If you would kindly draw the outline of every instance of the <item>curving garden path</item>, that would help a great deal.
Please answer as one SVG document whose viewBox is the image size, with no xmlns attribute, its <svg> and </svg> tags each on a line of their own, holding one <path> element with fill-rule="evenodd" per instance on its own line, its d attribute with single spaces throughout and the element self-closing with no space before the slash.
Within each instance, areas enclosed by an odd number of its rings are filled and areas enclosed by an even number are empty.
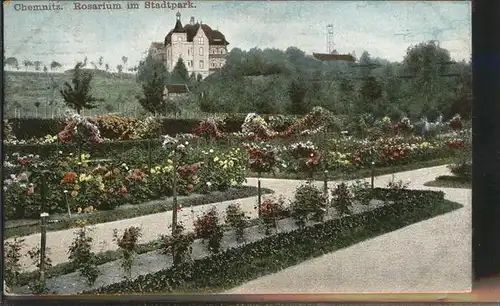
<svg viewBox="0 0 500 306">
<path fill-rule="evenodd" d="M 318 292 L 443 291 L 468 291 L 471 286 L 471 207 L 470 203 L 471 191 L 463 189 L 440 189 L 446 191 L 446 199 L 465 205 L 461 209 L 383 235 L 335 252 L 305 262 L 277 273 L 260 278 L 233 289 L 227 293 L 273 293 Z M 172 211 L 95 225 L 93 235 L 95 242 L 94 251 L 99 252 L 117 249 L 112 237 L 114 228 L 121 231 L 131 226 L 141 226 L 143 234 L 139 243 L 143 243 L 157 239 L 160 234 L 168 234 Z M 439 189 L 422 185 L 438 176 L 448 173 L 446 166 L 440 166 L 375 177 L 375 186 L 385 186 L 393 177 L 397 180 L 410 181 L 412 189 Z M 68 261 L 67 251 L 74 237 L 74 229 L 47 232 L 47 246 L 50 250 L 49 255 L 54 265 Z M 250 216 L 256 217 L 256 196 L 243 199 L 193 207 L 194 214 L 189 207 L 180 212 L 179 219 L 186 225 L 191 225 L 195 216 L 216 205 L 222 212 L 229 204 L 238 202 Z M 289 199 L 293 197 L 294 191 L 303 181 L 296 180 L 262 179 L 262 186 L 275 190 L 276 194 Z M 23 253 L 40 243 L 40 233 L 24 237 L 26 246 Z M 22 263 L 26 271 L 34 270 L 30 260 L 24 257 Z M 251 177 L 246 184 L 256 186 L 258 181 Z M 337 182 L 329 182 L 332 187 Z"/>
<path fill-rule="evenodd" d="M 471 209 L 471 189 L 437 188 L 423 186 L 424 183 L 432 180 L 439 175 L 448 174 L 448 169 L 444 166 L 440 166 L 412 171 L 397 173 L 395 179 L 411 180 L 410 189 L 443 190 L 446 194 L 445 199 L 464 205 L 460 209 L 400 229 L 302 263 L 273 274 L 262 277 L 226 292 L 231 294 L 268 293 L 317 293 L 340 292 L 347 293 L 372 292 L 469 292 L 472 286 Z M 375 178 L 375 186 L 384 186 L 393 175 L 386 175 Z M 277 186 L 282 185 L 282 181 L 275 180 L 265 183 L 265 187 L 274 188 L 273 183 Z"/>
</svg>

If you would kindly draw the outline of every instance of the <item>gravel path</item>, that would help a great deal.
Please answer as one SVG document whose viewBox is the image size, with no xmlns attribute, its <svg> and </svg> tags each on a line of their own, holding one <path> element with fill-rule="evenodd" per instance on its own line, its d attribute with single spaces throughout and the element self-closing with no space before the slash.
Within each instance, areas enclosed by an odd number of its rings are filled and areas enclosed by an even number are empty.
<svg viewBox="0 0 500 306">
<path fill-rule="evenodd" d="M 446 199 L 462 204 L 464 207 L 450 213 L 432 218 L 354 245 L 350 247 L 307 261 L 274 274 L 262 277 L 226 292 L 231 294 L 270 293 L 317 293 L 340 292 L 431 292 L 470 291 L 472 274 L 471 261 L 471 190 L 450 188 L 444 189 L 422 186 L 425 182 L 433 180 L 436 176 L 449 173 L 445 166 L 441 166 L 398 173 L 394 177 L 404 180 L 411 179 L 410 189 L 444 190 L 446 194 Z M 270 180 L 262 184 L 270 189 L 276 186 L 292 186 L 282 181 Z M 375 179 L 375 186 L 384 186 L 393 175 L 385 175 Z"/>
<path fill-rule="evenodd" d="M 142 230 L 142 236 L 139 243 L 143 243 L 157 239 L 162 234 L 166 234 L 170 232 L 171 217 L 172 211 L 128 219 L 94 225 L 93 238 L 97 242 L 94 246 L 94 251 L 99 252 L 118 249 L 113 240 L 113 230 L 117 228 L 120 232 L 131 226 L 140 226 Z M 251 217 L 257 217 L 256 209 L 257 197 L 251 197 L 234 201 L 229 201 L 193 207 L 194 214 L 188 207 L 179 213 L 179 218 L 190 230 L 194 217 L 206 211 L 216 205 L 222 213 L 230 203 L 240 203 L 244 211 Z M 74 229 L 47 232 L 47 245 L 49 249 L 49 255 L 54 265 L 68 261 L 67 251 L 74 237 Z M 462 248 L 449 260 L 456 259 L 456 254 L 470 255 L 470 243 L 466 243 L 470 236 L 470 190 L 468 195 L 456 196 L 453 200 L 467 205 L 466 209 L 460 209 L 462 216 L 458 220 L 462 220 L 459 225 L 448 222 L 441 224 L 445 230 L 449 230 L 452 224 L 459 230 L 465 229 L 460 239 L 454 242 Z M 411 188 L 434 189 L 430 187 L 424 187 L 423 183 L 432 180 L 437 176 L 447 173 L 446 167 L 442 166 L 394 174 L 395 178 L 404 180 L 413 179 Z M 292 180 L 262 179 L 262 187 L 273 189 L 277 195 L 282 195 L 288 199 L 292 198 L 295 190 L 304 181 Z M 292 286 L 275 280 L 271 280 L 275 285 L 268 287 L 263 291 L 270 290 L 274 292 L 293 292 L 304 286 L 297 284 L 298 288 Z M 40 233 L 23 237 L 27 246 L 23 249 L 23 253 L 40 243 Z M 235 289 L 244 292 L 262 292 L 259 286 L 259 282 L 266 287 L 264 278 L 256 281 L 254 290 L 251 284 Z M 386 175 L 375 178 L 376 186 L 384 186 L 392 179 L 393 175 Z M 22 262 L 24 271 L 31 271 L 35 268 L 28 257 L 23 257 Z M 246 184 L 256 186 L 258 181 L 251 177 Z M 447 239 L 453 239 L 445 232 L 441 234 Z M 462 260 L 458 262 L 470 262 L 469 257 L 464 257 L 468 261 Z M 396 250 L 401 251 L 401 246 L 395 246 Z M 333 186 L 336 182 L 330 182 L 328 186 Z M 401 243 L 408 244 L 403 237 Z M 322 186 L 322 182 L 317 182 L 318 186 Z M 389 249 L 382 242 L 384 249 Z M 436 233 L 433 233 L 434 237 L 438 237 Z M 458 190 L 463 193 L 468 191 Z M 312 280 L 307 280 L 310 285 Z M 308 293 L 313 289 L 307 289 Z M 266 194 L 263 198 L 270 196 Z M 408 260 L 403 263 L 412 262 Z M 435 244 L 430 242 L 430 246 Z"/>
</svg>

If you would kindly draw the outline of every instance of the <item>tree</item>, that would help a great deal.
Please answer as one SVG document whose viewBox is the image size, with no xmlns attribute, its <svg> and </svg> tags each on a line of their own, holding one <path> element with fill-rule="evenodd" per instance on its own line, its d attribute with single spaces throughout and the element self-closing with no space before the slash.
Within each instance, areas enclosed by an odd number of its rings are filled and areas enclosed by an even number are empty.
<svg viewBox="0 0 500 306">
<path fill-rule="evenodd" d="M 121 75 L 123 70 L 123 66 L 120 64 L 118 64 L 116 68 L 119 74 Z"/>
<path fill-rule="evenodd" d="M 36 118 L 38 118 L 39 108 L 41 104 L 40 102 L 36 101 L 34 104 L 36 112 L 35 115 Z"/>
<path fill-rule="evenodd" d="M 305 97 L 307 93 L 307 89 L 304 85 L 304 81 L 300 78 L 292 81 L 288 89 L 288 94 L 291 102 L 290 107 L 290 113 L 295 114 L 301 115 L 305 114 L 309 112 L 309 104 L 308 106 L 305 100 Z"/>
<path fill-rule="evenodd" d="M 143 93 L 142 96 L 137 96 L 139 104 L 147 111 L 154 115 L 161 114 L 165 114 L 167 106 L 164 95 L 164 91 L 168 75 L 167 70 L 163 62 L 155 59 L 149 55 L 146 59 L 139 64 L 139 72 L 137 77 L 141 85 Z"/>
<path fill-rule="evenodd" d="M 13 57 L 9 57 L 5 59 L 5 64 L 11 67 L 12 68 L 19 69 L 19 64 L 17 58 Z"/>
<path fill-rule="evenodd" d="M 359 60 L 359 66 L 360 64 L 359 71 L 359 77 L 362 78 L 367 78 L 369 77 L 371 73 L 371 69 L 370 65 L 374 64 L 373 63 L 371 59 L 370 54 L 366 51 L 364 51 L 361 56 Z"/>
<path fill-rule="evenodd" d="M 31 61 L 26 59 L 26 60 L 23 61 L 23 65 L 25 66 L 26 71 L 29 70 L 27 69 L 33 65 L 33 63 Z"/>
<path fill-rule="evenodd" d="M 42 63 L 41 61 L 35 61 L 33 64 L 35 68 L 36 71 L 40 71 Z"/>
<path fill-rule="evenodd" d="M 106 62 L 105 67 L 106 72 L 110 71 L 109 70 L 109 64 L 107 63 Z"/>
<path fill-rule="evenodd" d="M 182 58 L 180 57 L 177 62 L 172 72 L 172 76 L 171 81 L 174 83 L 180 83 L 184 84 L 188 83 L 189 78 L 189 74 L 185 64 Z"/>
<path fill-rule="evenodd" d="M 449 51 L 440 47 L 433 41 L 411 46 L 407 49 L 407 53 L 402 61 L 405 72 L 415 77 L 413 78 L 410 95 L 414 97 L 413 101 L 408 101 L 407 105 L 415 116 L 421 116 L 432 110 L 436 110 L 443 101 L 444 96 L 443 88 L 445 81 L 439 76 L 448 71 L 448 64 L 451 60 Z"/>
<path fill-rule="evenodd" d="M 433 41 L 429 42 L 423 43 L 409 47 L 403 61 L 403 65 L 405 69 L 409 74 L 428 79 L 433 76 L 445 73 L 447 69 L 446 63 L 451 61 L 449 51 L 439 46 Z"/>
<path fill-rule="evenodd" d="M 98 60 L 98 64 L 99 68 L 102 68 L 103 64 L 103 58 L 101 55 Z"/>
<path fill-rule="evenodd" d="M 91 84 L 93 77 L 92 73 L 88 71 L 82 70 L 82 63 L 78 62 L 73 70 L 73 75 L 71 83 L 65 82 L 61 91 L 60 89 L 60 93 L 64 101 L 67 106 L 73 108 L 79 115 L 83 109 L 92 109 L 97 107 L 97 102 L 102 102 L 105 100 L 98 98 L 94 97 L 91 93 Z"/>
<path fill-rule="evenodd" d="M 50 70 L 56 70 L 61 67 L 61 64 L 58 62 L 54 60 L 53 60 L 50 65 Z"/>
<path fill-rule="evenodd" d="M 122 56 L 122 58 L 121 59 L 125 68 L 125 70 L 126 70 L 128 58 L 126 56 Z"/>
<path fill-rule="evenodd" d="M 48 69 L 46 65 L 44 65 L 43 70 L 44 73 L 47 73 L 48 71 Z"/>
</svg>

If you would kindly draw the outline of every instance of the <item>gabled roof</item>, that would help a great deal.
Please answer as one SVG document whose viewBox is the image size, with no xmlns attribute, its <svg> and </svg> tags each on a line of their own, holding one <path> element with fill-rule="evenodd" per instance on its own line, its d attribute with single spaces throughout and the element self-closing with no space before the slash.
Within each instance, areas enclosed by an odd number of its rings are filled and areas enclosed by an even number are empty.
<svg viewBox="0 0 500 306">
<path fill-rule="evenodd" d="M 171 43 L 171 39 L 172 33 L 187 33 L 187 42 L 192 42 L 194 37 L 197 33 L 200 27 L 204 32 L 208 39 L 210 45 L 217 45 L 226 46 L 230 44 L 226 40 L 224 35 L 220 31 L 214 30 L 209 26 L 205 24 L 196 23 L 192 25 L 187 23 L 183 28 L 179 20 L 177 20 L 175 27 L 169 32 L 165 38 L 164 46 Z"/>
</svg>

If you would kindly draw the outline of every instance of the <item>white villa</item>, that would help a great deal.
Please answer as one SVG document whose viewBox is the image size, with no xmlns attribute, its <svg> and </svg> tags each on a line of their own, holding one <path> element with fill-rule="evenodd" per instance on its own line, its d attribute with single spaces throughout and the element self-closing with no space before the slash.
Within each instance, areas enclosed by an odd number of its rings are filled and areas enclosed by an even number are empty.
<svg viewBox="0 0 500 306">
<path fill-rule="evenodd" d="M 204 24 L 200 21 L 195 23 L 195 18 L 191 16 L 190 23 L 183 26 L 181 22 L 181 15 L 179 11 L 176 15 L 177 19 L 174 27 L 167 35 L 163 43 L 155 42 L 151 43 L 150 52 L 155 58 L 160 59 L 165 62 L 169 71 L 172 71 L 180 56 L 184 61 L 190 75 L 193 71 L 196 75 L 200 74 L 204 78 L 213 72 L 225 65 L 227 53 L 227 45 L 229 45 L 224 36 L 221 32 L 214 30 L 208 25 Z"/>
</svg>

